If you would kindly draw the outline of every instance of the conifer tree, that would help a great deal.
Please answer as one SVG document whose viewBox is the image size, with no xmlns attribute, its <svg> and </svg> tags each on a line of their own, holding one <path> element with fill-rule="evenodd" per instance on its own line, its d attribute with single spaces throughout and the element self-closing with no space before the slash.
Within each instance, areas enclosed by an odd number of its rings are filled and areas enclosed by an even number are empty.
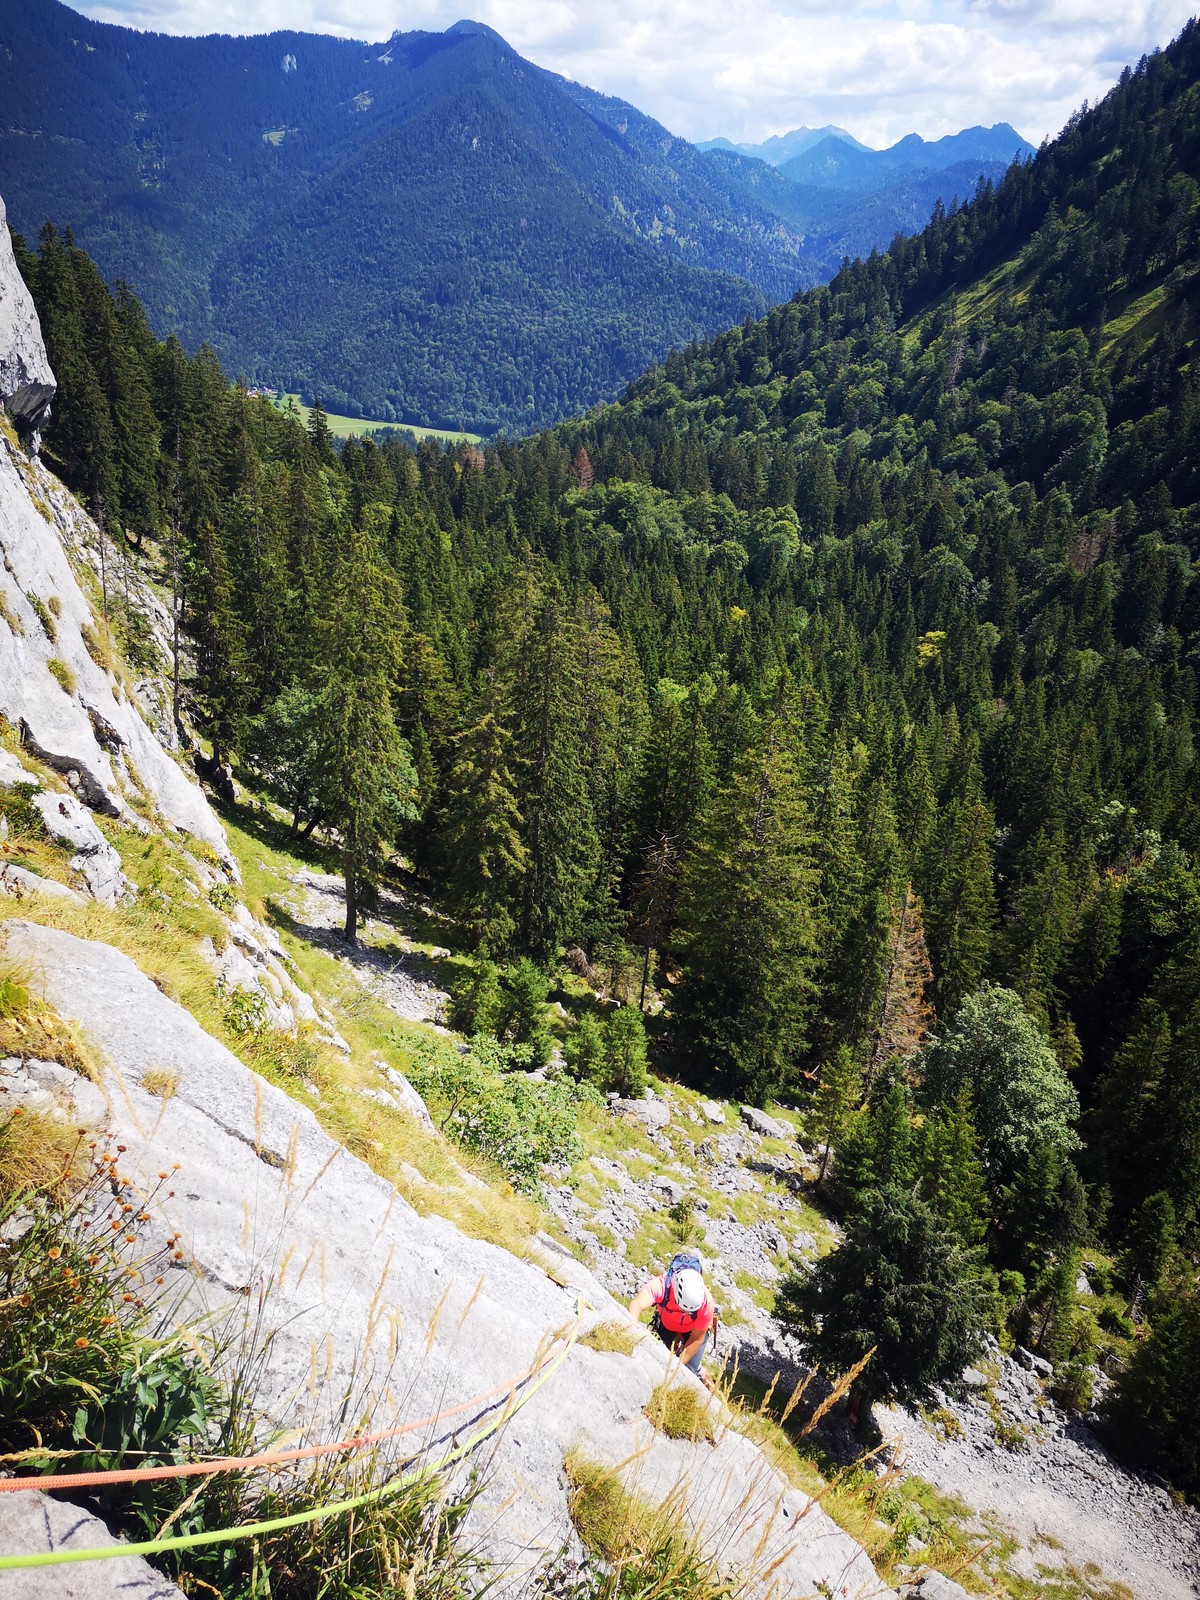
<svg viewBox="0 0 1200 1600">
<path fill-rule="evenodd" d="M 546 1002 L 549 990 L 549 979 L 533 960 L 523 956 L 506 970 L 500 979 L 501 997 L 495 1028 L 497 1036 L 513 1044 L 527 1046 L 530 1052 L 530 1063 L 535 1067 L 543 1067 L 550 1059 L 551 1043 Z"/>
<path fill-rule="evenodd" d="M 932 1208 L 954 1228 L 966 1244 L 982 1244 L 988 1223 L 988 1202 L 983 1168 L 978 1156 L 977 1141 L 970 1113 L 970 1090 L 964 1085 L 956 1099 L 945 1111 L 931 1115 L 924 1125 L 921 1142 L 921 1192 Z"/>
<path fill-rule="evenodd" d="M 794 711 L 784 695 L 767 719 L 760 739 L 740 757 L 726 787 L 711 800 L 696 844 L 684 866 L 680 911 L 685 976 L 672 1006 L 682 1044 L 701 1061 L 707 1061 L 734 1091 L 761 1102 L 785 1084 L 806 1042 L 805 1026 L 812 1009 L 812 975 L 817 927 L 811 815 L 796 761 Z"/>
<path fill-rule="evenodd" d="M 320 803 L 323 814 L 340 832 L 346 905 L 345 938 L 356 939 L 361 890 L 380 873 L 402 821 L 416 815 L 415 772 L 408 747 L 397 730 L 393 708 L 393 684 L 398 662 L 398 634 L 393 624 L 402 604 L 393 579 L 379 561 L 376 547 L 368 535 L 343 520 L 338 526 L 329 559 L 323 605 L 314 627 L 314 655 L 302 684 L 309 694 L 319 751 Z"/>
<path fill-rule="evenodd" d="M 848 1227 L 845 1242 L 809 1272 L 790 1274 L 781 1284 L 775 1307 L 776 1317 L 804 1331 L 823 1369 L 835 1378 L 871 1354 L 858 1390 L 866 1399 L 894 1397 L 911 1403 L 928 1397 L 932 1386 L 958 1374 L 980 1349 L 991 1318 L 991 1297 L 983 1275 L 982 1261 L 925 1202 L 901 1188 L 889 1187 L 869 1193 Z"/>
<path fill-rule="evenodd" d="M 448 902 L 476 948 L 496 955 L 508 948 L 516 928 L 522 877 L 527 865 L 527 852 L 521 836 L 522 822 L 516 784 L 511 768 L 512 740 L 492 710 L 486 709 L 454 742 L 453 763 L 447 777 L 447 804 L 441 821 L 440 840 Z"/>
<path fill-rule="evenodd" d="M 841 1140 L 836 1148 L 838 1184 L 851 1206 L 859 1204 L 866 1193 L 889 1184 L 905 1188 L 912 1184 L 917 1174 L 918 1148 L 913 1125 L 910 1093 L 901 1073 L 894 1070 L 887 1079 L 878 1084 L 872 1101 L 846 1122 Z"/>
<path fill-rule="evenodd" d="M 816 1122 L 823 1144 L 818 1183 L 824 1183 L 831 1153 L 835 1145 L 842 1144 L 851 1117 L 860 1099 L 863 1076 L 848 1045 L 840 1045 L 832 1058 L 821 1066 L 819 1087 L 815 1099 Z"/>
<path fill-rule="evenodd" d="M 602 1087 L 605 1081 L 605 1033 L 594 1013 L 590 1010 L 584 1012 L 568 1037 L 564 1049 L 564 1055 L 568 1069 L 577 1079 Z"/>
<path fill-rule="evenodd" d="M 616 1008 L 609 1017 L 604 1032 L 605 1087 L 616 1091 L 625 1098 L 640 1098 L 645 1091 L 647 1080 L 647 1046 L 645 1028 L 641 1012 L 637 1007 L 627 1005 Z"/>
<path fill-rule="evenodd" d="M 933 834 L 926 862 L 925 929 L 934 968 L 934 998 L 940 1015 L 950 1017 L 963 997 L 979 984 L 986 971 L 996 917 L 992 853 L 994 826 L 991 812 L 983 797 L 980 774 L 974 759 L 970 757 L 961 787 L 949 801 Z"/>
</svg>

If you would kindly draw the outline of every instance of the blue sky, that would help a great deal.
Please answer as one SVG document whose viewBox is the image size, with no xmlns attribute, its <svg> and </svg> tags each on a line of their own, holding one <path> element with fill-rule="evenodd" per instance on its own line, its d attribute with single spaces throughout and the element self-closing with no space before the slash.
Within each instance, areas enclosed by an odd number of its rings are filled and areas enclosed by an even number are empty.
<svg viewBox="0 0 1200 1600">
<path fill-rule="evenodd" d="M 552 70 L 631 102 L 685 137 L 754 140 L 798 126 L 839 123 L 873 146 L 888 143 L 912 130 L 931 138 L 977 123 L 1009 122 L 1034 143 L 1058 130 L 1076 107 L 1103 94 L 1127 63 L 1171 39 L 1195 10 L 1196 0 L 841 0 L 837 5 L 791 0 L 84 0 L 77 8 L 97 19 L 177 33 L 262 32 L 288 27 L 374 40 L 388 37 L 394 28 L 441 30 L 466 14 L 497 29 L 523 55 Z"/>
</svg>

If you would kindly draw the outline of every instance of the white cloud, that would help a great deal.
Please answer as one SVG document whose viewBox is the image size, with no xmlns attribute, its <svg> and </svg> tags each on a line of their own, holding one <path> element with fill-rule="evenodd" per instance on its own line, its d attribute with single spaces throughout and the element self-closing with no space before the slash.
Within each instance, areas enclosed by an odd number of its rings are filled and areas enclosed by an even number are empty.
<svg viewBox="0 0 1200 1600">
<path fill-rule="evenodd" d="M 97 19 L 178 33 L 270 31 L 286 27 L 372 39 L 386 38 L 394 28 L 441 30 L 466 13 L 496 29 L 523 55 L 557 72 L 629 101 L 687 138 L 757 139 L 803 124 L 840 123 L 870 143 L 885 144 L 914 129 L 931 138 L 977 123 L 1010 122 L 1034 142 L 1058 130 L 1081 101 L 1099 99 L 1126 63 L 1171 39 L 1193 13 L 1195 0 L 843 0 L 836 8 L 821 0 L 646 0 L 460 0 L 305 0 L 86 0 L 80 8 Z"/>
</svg>

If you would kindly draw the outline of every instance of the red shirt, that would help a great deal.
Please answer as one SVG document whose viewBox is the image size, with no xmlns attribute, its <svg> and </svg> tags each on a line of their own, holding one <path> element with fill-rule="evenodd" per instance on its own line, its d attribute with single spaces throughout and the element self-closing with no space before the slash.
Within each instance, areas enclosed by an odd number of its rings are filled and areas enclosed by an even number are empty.
<svg viewBox="0 0 1200 1600">
<path fill-rule="evenodd" d="M 663 1326 L 670 1333 L 687 1335 L 708 1329 L 712 1325 L 715 1315 L 715 1305 L 706 1285 L 704 1302 L 695 1314 L 679 1311 L 666 1296 L 664 1275 L 658 1275 L 650 1279 L 648 1285 Z"/>
</svg>

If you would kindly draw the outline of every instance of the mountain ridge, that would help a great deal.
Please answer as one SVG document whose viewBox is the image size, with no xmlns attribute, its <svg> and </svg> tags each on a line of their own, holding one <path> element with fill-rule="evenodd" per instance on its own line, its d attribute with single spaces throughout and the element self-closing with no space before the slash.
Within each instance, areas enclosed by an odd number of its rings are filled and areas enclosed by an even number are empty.
<svg viewBox="0 0 1200 1600">
<path fill-rule="evenodd" d="M 803 193 L 771 167 L 733 151 L 702 152 L 633 107 L 526 62 L 494 30 L 465 18 L 444 33 L 397 32 L 380 45 L 285 30 L 246 38 L 149 35 L 82 18 L 55 0 L 9 3 L 0 20 L 0 177 L 14 227 L 32 238 L 47 219 L 72 230 L 109 278 L 131 282 L 159 333 L 177 333 L 190 349 L 207 340 L 247 382 L 298 392 L 340 413 L 477 432 L 527 432 L 608 399 L 668 350 L 760 312 L 834 270 L 849 246 L 880 245 L 913 217 L 918 191 L 858 214 L 842 194 Z"/>
</svg>

